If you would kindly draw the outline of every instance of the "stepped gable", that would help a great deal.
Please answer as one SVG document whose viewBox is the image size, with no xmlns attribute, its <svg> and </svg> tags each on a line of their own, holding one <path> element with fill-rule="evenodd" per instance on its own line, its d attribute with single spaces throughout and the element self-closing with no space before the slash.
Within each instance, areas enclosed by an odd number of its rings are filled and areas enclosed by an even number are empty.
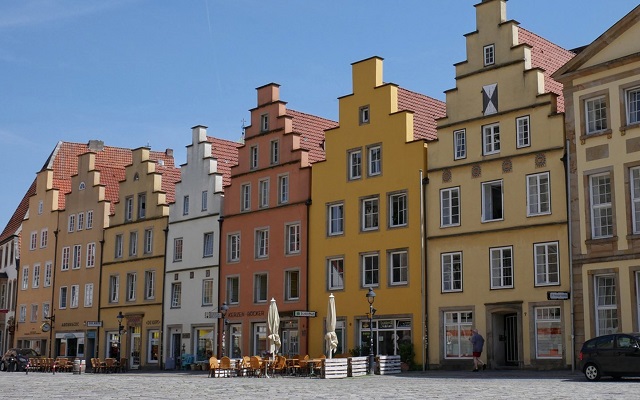
<svg viewBox="0 0 640 400">
<path fill-rule="evenodd" d="M 545 91 L 558 95 L 557 100 L 557 112 L 564 112 L 564 97 L 562 91 L 563 85 L 552 78 L 551 75 L 562 66 L 575 56 L 575 53 L 565 49 L 519 26 L 518 27 L 518 40 L 520 44 L 526 44 L 532 47 L 531 51 L 532 57 L 532 68 L 540 68 L 544 70 L 545 86 Z"/>
<path fill-rule="evenodd" d="M 29 207 L 29 198 L 36 193 L 36 181 L 35 178 L 30 186 L 2 232 L 0 235 L 0 243 L 4 242 L 7 239 L 16 233 L 28 211 Z"/>
<path fill-rule="evenodd" d="M 312 163 L 325 160 L 325 152 L 322 144 L 325 138 L 324 131 L 338 126 L 337 122 L 327 119 L 294 110 L 288 109 L 285 114 L 292 117 L 292 131 L 301 135 L 300 147 L 309 152 L 309 162 Z"/>
<path fill-rule="evenodd" d="M 223 188 L 231 184 L 231 167 L 232 167 L 238 164 L 238 148 L 244 145 L 241 143 L 213 137 L 207 136 L 207 140 L 211 143 L 212 151 L 211 149 L 212 155 L 217 161 L 217 172 L 223 175 Z"/>
<path fill-rule="evenodd" d="M 429 140 L 437 140 L 437 125 L 436 120 L 446 116 L 446 104 L 442 101 L 399 87 L 398 90 L 398 111 L 412 111 L 414 116 L 413 118 L 414 124 L 414 140 L 424 139 Z"/>
</svg>

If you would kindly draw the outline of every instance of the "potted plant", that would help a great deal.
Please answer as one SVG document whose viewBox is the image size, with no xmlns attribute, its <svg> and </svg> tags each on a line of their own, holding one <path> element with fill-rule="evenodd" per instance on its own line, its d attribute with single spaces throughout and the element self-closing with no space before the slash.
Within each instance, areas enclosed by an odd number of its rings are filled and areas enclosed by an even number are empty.
<svg viewBox="0 0 640 400">
<path fill-rule="evenodd" d="M 406 371 L 414 369 L 415 365 L 414 359 L 415 357 L 415 353 L 413 348 L 413 344 L 407 341 L 406 342 L 402 342 L 398 344 L 398 351 L 400 356 L 401 362 L 401 370 Z"/>
</svg>

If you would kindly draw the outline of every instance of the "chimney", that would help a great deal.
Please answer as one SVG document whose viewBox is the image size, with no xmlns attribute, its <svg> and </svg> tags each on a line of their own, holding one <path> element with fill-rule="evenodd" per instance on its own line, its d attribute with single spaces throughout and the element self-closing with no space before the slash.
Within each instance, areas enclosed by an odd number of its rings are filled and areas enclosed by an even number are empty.
<svg viewBox="0 0 640 400">
<path fill-rule="evenodd" d="M 88 143 L 88 147 L 90 151 L 96 152 L 103 151 L 104 149 L 104 142 L 100 140 L 90 140 Z"/>
<path fill-rule="evenodd" d="M 173 149 L 167 148 L 165 152 L 165 154 L 169 157 L 173 157 L 173 153 L 174 153 Z"/>
</svg>

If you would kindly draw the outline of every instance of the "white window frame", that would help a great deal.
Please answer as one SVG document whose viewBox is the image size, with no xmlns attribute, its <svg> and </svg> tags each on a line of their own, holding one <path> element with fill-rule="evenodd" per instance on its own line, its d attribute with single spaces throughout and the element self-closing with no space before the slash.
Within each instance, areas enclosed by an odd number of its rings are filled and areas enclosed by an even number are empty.
<svg viewBox="0 0 640 400">
<path fill-rule="evenodd" d="M 344 221 L 345 217 L 344 212 L 344 203 L 335 203 L 327 206 L 327 213 L 328 217 L 327 220 L 328 224 L 327 229 L 329 236 L 333 236 L 340 235 L 344 234 Z"/>
<path fill-rule="evenodd" d="M 137 273 L 133 272 L 129 272 L 131 273 L 127 273 L 126 278 L 127 280 L 126 301 L 131 302 L 135 301 L 137 296 Z"/>
<path fill-rule="evenodd" d="M 356 149 L 348 152 L 348 176 L 349 180 L 354 180 L 361 179 L 362 175 L 362 149 Z"/>
<path fill-rule="evenodd" d="M 374 197 L 372 198 L 361 199 L 361 231 L 373 231 L 379 229 L 379 197 Z"/>
<path fill-rule="evenodd" d="M 381 174 L 382 159 L 381 149 L 381 145 L 374 145 L 367 148 L 368 161 L 367 166 L 368 164 L 368 176 L 376 176 Z"/>
<path fill-rule="evenodd" d="M 474 325 L 473 311 L 469 310 L 461 310 L 459 311 L 445 311 L 442 316 L 443 320 L 443 337 L 446 338 L 443 342 L 443 351 L 445 359 L 472 359 L 472 344 L 470 343 L 471 331 Z"/>
<path fill-rule="evenodd" d="M 90 268 L 95 267 L 96 244 L 97 243 L 93 242 L 92 242 L 87 244 L 86 255 L 86 268 Z"/>
<path fill-rule="evenodd" d="M 84 230 L 84 214 L 83 212 L 79 212 L 77 215 L 77 231 L 81 231 Z"/>
<path fill-rule="evenodd" d="M 133 196 L 127 196 L 125 199 L 125 221 L 132 221 L 133 219 Z"/>
<path fill-rule="evenodd" d="M 52 282 L 52 270 L 53 266 L 51 262 L 47 262 L 46 264 L 45 262 L 44 278 L 43 287 L 50 287 Z"/>
<path fill-rule="evenodd" d="M 40 264 L 34 264 L 33 267 L 32 287 L 33 288 L 38 288 L 40 285 Z"/>
<path fill-rule="evenodd" d="M 251 209 L 251 185 L 250 183 L 246 183 L 241 186 L 241 211 L 247 211 Z"/>
<path fill-rule="evenodd" d="M 528 116 L 524 116 L 516 118 L 516 122 L 517 142 L 516 147 L 519 148 L 531 147 L 531 134 L 530 117 Z"/>
<path fill-rule="evenodd" d="M 69 307 L 72 308 L 78 308 L 79 306 L 79 285 L 75 284 L 77 285 L 71 285 L 70 298 Z"/>
<path fill-rule="evenodd" d="M 88 210 L 86 216 L 87 214 L 86 223 L 86 229 L 88 230 L 92 229 L 93 225 L 93 210 Z"/>
<path fill-rule="evenodd" d="M 31 311 L 30 322 L 37 322 L 38 318 L 38 304 L 32 304 L 31 307 Z"/>
<path fill-rule="evenodd" d="M 634 234 L 640 234 L 640 167 L 635 167 L 630 169 L 629 177 L 630 185 L 630 197 L 632 220 L 632 230 Z"/>
<path fill-rule="evenodd" d="M 556 240 L 555 242 L 538 243 L 534 244 L 534 250 L 535 286 L 543 286 L 560 285 L 560 263 L 559 244 Z"/>
<path fill-rule="evenodd" d="M 500 130 L 499 123 L 495 123 L 491 124 L 482 126 L 483 153 L 483 155 L 487 155 L 496 154 L 500 153 Z"/>
<path fill-rule="evenodd" d="M 138 219 L 142 219 L 146 218 L 146 193 L 142 193 L 138 194 Z"/>
<path fill-rule="evenodd" d="M 327 284 L 328 290 L 344 290 L 344 257 L 335 257 L 327 259 Z"/>
<path fill-rule="evenodd" d="M 389 251 L 388 255 L 389 271 L 389 285 L 393 286 L 406 285 L 408 284 L 409 274 L 408 261 L 409 263 L 408 250 L 397 250 L 395 251 Z"/>
<path fill-rule="evenodd" d="M 458 292 L 463 292 L 463 263 L 462 252 L 441 253 L 441 289 L 443 293 Z"/>
<path fill-rule="evenodd" d="M 636 86 L 631 88 L 626 89 L 624 94 L 625 98 L 626 124 L 629 125 L 636 124 L 640 123 L 640 86 Z"/>
<path fill-rule="evenodd" d="M 73 250 L 72 269 L 76 270 L 81 268 L 81 253 L 82 245 L 78 244 L 73 246 Z"/>
<path fill-rule="evenodd" d="M 608 171 L 607 173 L 589 175 L 590 214 L 591 212 L 591 234 L 593 239 L 597 239 L 613 237 L 614 228 L 612 194 L 612 188 L 611 175 Z M 605 190 L 600 190 L 601 187 Z"/>
<path fill-rule="evenodd" d="M 68 218 L 68 231 L 69 233 L 74 232 L 75 228 L 75 214 L 71 214 Z"/>
<path fill-rule="evenodd" d="M 150 300 L 155 298 L 155 271 L 153 270 L 149 270 L 145 271 L 145 298 L 146 300 Z"/>
<path fill-rule="evenodd" d="M 265 132 L 269 130 L 269 116 L 267 113 L 260 115 L 260 126 L 261 132 Z"/>
<path fill-rule="evenodd" d="M 266 303 L 268 298 L 268 273 L 255 273 L 254 276 L 254 303 Z"/>
<path fill-rule="evenodd" d="M 490 248 L 490 271 L 491 289 L 505 289 L 514 287 L 514 265 L 513 246 L 505 246 L 503 247 Z"/>
<path fill-rule="evenodd" d="M 300 296 L 300 271 L 297 269 L 290 270 L 285 270 L 285 301 L 292 301 L 299 300 Z"/>
<path fill-rule="evenodd" d="M 84 307 L 92 307 L 93 305 L 93 283 L 87 283 L 85 284 L 84 295 Z"/>
<path fill-rule="evenodd" d="M 28 289 L 29 281 L 29 266 L 23 266 L 22 271 L 22 290 L 26 290 Z"/>
<path fill-rule="evenodd" d="M 40 248 L 46 248 L 48 244 L 48 230 L 47 228 L 43 228 L 40 235 Z"/>
<path fill-rule="evenodd" d="M 129 256 L 137 256 L 138 240 L 138 235 L 137 231 L 131 231 L 129 237 Z"/>
<path fill-rule="evenodd" d="M 596 336 L 608 334 L 617 333 L 619 329 L 619 323 L 620 321 L 617 304 L 617 284 L 615 275 L 611 274 L 604 275 L 594 275 L 594 295 L 595 317 L 595 332 Z"/>
<path fill-rule="evenodd" d="M 527 175 L 527 216 L 534 216 L 551 214 L 551 195 L 550 191 L 551 189 L 550 176 L 549 172 Z"/>
<path fill-rule="evenodd" d="M 183 215 L 187 215 L 189 214 L 190 206 L 190 199 L 189 195 L 184 195 L 183 198 Z"/>
<path fill-rule="evenodd" d="M 596 134 L 605 131 L 609 129 L 607 110 L 608 107 L 606 95 L 602 95 L 587 99 L 584 101 L 585 123 L 585 130 L 587 135 Z"/>
<path fill-rule="evenodd" d="M 60 310 L 65 309 L 67 308 L 68 300 L 67 295 L 68 297 L 68 287 L 66 286 L 62 286 L 59 290 L 59 308 Z"/>
<path fill-rule="evenodd" d="M 379 253 L 368 253 L 360 255 L 361 263 L 361 280 L 363 288 L 374 287 L 378 287 L 380 282 L 380 275 Z"/>
<path fill-rule="evenodd" d="M 453 132 L 454 140 L 454 160 L 465 159 L 466 157 L 466 129 L 461 129 Z"/>
<path fill-rule="evenodd" d="M 20 305 L 19 308 L 19 322 L 23 323 L 26 322 L 26 318 L 27 310 L 26 305 Z"/>
<path fill-rule="evenodd" d="M 266 179 L 259 180 L 258 184 L 259 188 L 259 208 L 265 208 L 269 207 L 269 184 L 270 180 L 268 178 Z"/>
<path fill-rule="evenodd" d="M 482 222 L 486 222 L 499 221 L 504 219 L 504 189 L 502 180 L 494 180 L 496 181 L 482 182 Z M 493 206 L 496 200 L 494 196 L 495 189 L 499 186 L 500 188 L 500 216 L 494 215 L 494 208 Z"/>
<path fill-rule="evenodd" d="M 236 262 L 240 261 L 240 253 L 241 237 L 240 233 L 234 233 L 228 235 L 228 262 Z"/>
<path fill-rule="evenodd" d="M 175 262 L 179 262 L 183 260 L 183 259 L 184 242 L 182 237 L 178 238 L 174 238 L 173 257 L 173 261 Z"/>
<path fill-rule="evenodd" d="M 181 282 L 172 282 L 171 287 L 171 304 L 170 308 L 174 309 L 181 308 L 181 291 L 182 287 Z"/>
<path fill-rule="evenodd" d="M 563 329 L 560 306 L 550 306 L 546 307 L 534 307 L 535 325 L 535 333 L 536 359 L 561 359 L 563 356 L 563 341 L 562 337 Z"/>
<path fill-rule="evenodd" d="M 117 259 L 123 257 L 123 235 L 118 233 L 115 237 L 115 247 L 114 251 L 115 251 L 114 257 Z"/>
<path fill-rule="evenodd" d="M 440 227 L 445 227 L 460 226 L 460 187 L 451 187 L 451 188 L 440 189 L 440 211 L 441 209 Z"/>
<path fill-rule="evenodd" d="M 402 227 L 407 225 L 408 215 L 407 202 L 408 200 L 406 191 L 401 193 L 393 193 L 389 195 L 389 226 L 394 228 L 398 227 Z"/>
<path fill-rule="evenodd" d="M 359 107 L 359 124 L 368 124 L 370 121 L 370 108 L 367 104 L 366 106 L 363 106 Z"/>
<path fill-rule="evenodd" d="M 208 209 L 208 191 L 206 190 L 201 192 L 201 211 L 207 211 Z"/>
<path fill-rule="evenodd" d="M 66 246 L 62 248 L 62 250 L 61 271 L 65 271 L 69 270 L 70 264 L 70 246 Z"/>
<path fill-rule="evenodd" d="M 149 228 L 144 230 L 144 248 L 143 250 L 144 254 L 152 254 L 153 250 L 153 228 Z"/>
<path fill-rule="evenodd" d="M 269 228 L 261 228 L 255 230 L 255 259 L 265 259 L 269 257 Z"/>
<path fill-rule="evenodd" d="M 227 303 L 231 305 L 235 305 L 239 304 L 240 296 L 239 298 L 240 288 L 240 276 L 228 276 L 226 284 L 227 286 Z"/>
<path fill-rule="evenodd" d="M 278 203 L 283 204 L 288 203 L 289 199 L 289 175 L 285 174 L 278 177 Z"/>
<path fill-rule="evenodd" d="M 202 284 L 202 306 L 212 306 L 213 304 L 213 296 L 214 290 L 213 283 L 213 279 L 203 279 Z"/>
<path fill-rule="evenodd" d="M 285 230 L 286 234 L 285 243 L 285 254 L 290 255 L 295 254 L 299 254 L 301 251 L 301 227 L 300 223 L 292 223 L 286 225 Z"/>
<path fill-rule="evenodd" d="M 277 140 L 272 140 L 270 143 L 270 161 L 271 165 L 274 165 L 279 164 L 280 159 L 279 156 L 279 151 L 280 149 L 279 144 L 279 140 L 275 139 Z"/>
<path fill-rule="evenodd" d="M 483 60 L 484 66 L 494 65 L 495 63 L 495 46 L 494 44 L 490 44 L 483 47 Z"/>
<path fill-rule="evenodd" d="M 203 258 L 213 257 L 214 249 L 214 233 L 212 232 L 206 232 L 203 236 Z"/>
<path fill-rule="evenodd" d="M 30 250 L 35 250 L 37 247 L 38 236 L 38 232 L 36 231 L 32 232 L 31 231 L 30 240 Z"/>
<path fill-rule="evenodd" d="M 119 301 L 119 275 L 110 275 L 109 280 L 109 303 L 118 303 Z"/>
<path fill-rule="evenodd" d="M 258 168 L 259 157 L 258 150 L 258 146 L 251 146 L 250 149 L 250 170 L 254 170 Z"/>
</svg>

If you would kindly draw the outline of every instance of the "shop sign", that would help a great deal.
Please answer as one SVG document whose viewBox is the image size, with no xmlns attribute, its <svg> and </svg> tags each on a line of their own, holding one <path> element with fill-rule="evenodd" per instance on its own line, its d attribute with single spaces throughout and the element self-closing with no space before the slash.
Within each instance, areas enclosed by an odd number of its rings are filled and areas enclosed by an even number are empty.
<svg viewBox="0 0 640 400">
<path fill-rule="evenodd" d="M 102 327 L 102 321 L 86 321 L 85 324 L 88 327 Z"/>
<path fill-rule="evenodd" d="M 549 291 L 548 293 L 547 291 L 547 296 L 548 300 L 567 300 L 571 297 L 569 292 L 563 292 Z"/>
<path fill-rule="evenodd" d="M 316 311 L 294 311 L 294 317 L 316 317 Z"/>
</svg>

